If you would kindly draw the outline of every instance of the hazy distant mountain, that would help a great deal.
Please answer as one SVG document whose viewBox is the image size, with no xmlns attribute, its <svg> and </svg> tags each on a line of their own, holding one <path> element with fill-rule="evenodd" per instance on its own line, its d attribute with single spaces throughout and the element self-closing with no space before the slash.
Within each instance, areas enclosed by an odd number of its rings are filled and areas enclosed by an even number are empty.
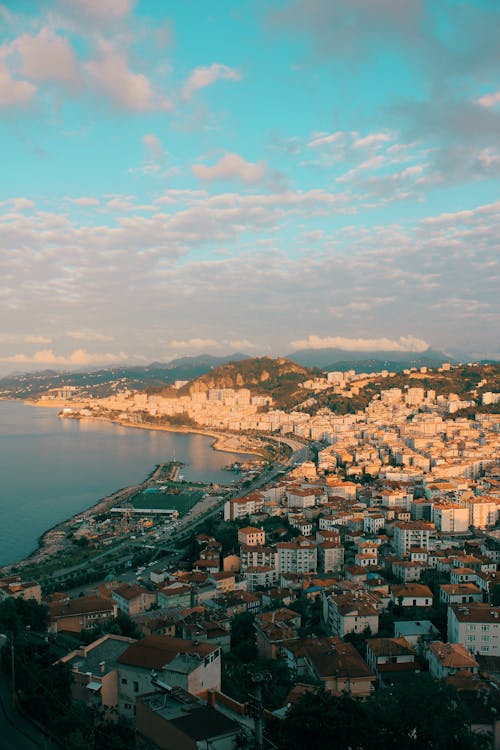
<svg viewBox="0 0 500 750">
<path fill-rule="evenodd" d="M 118 383 L 120 388 L 143 389 L 150 387 L 161 387 L 173 383 L 177 380 L 190 380 L 226 363 L 248 359 L 248 355 L 240 353 L 220 357 L 205 354 L 175 359 L 169 362 L 154 362 L 146 366 L 119 365 L 112 367 L 83 371 L 58 371 L 48 370 L 35 372 L 15 374 L 0 378 L 0 395 L 17 398 L 32 397 L 49 389 L 64 386 L 73 385 L 84 389 L 94 396 L 105 396 L 115 391 Z"/>
<path fill-rule="evenodd" d="M 438 350 L 428 349 L 422 352 L 382 351 L 365 352 L 351 351 L 334 348 L 326 349 L 303 349 L 288 354 L 287 358 L 305 366 L 320 368 L 327 371 L 335 370 L 344 371 L 353 369 L 359 372 L 376 372 L 385 369 L 392 371 L 399 371 L 413 367 L 435 367 L 440 365 L 444 362 L 455 362 L 454 358 Z"/>
</svg>

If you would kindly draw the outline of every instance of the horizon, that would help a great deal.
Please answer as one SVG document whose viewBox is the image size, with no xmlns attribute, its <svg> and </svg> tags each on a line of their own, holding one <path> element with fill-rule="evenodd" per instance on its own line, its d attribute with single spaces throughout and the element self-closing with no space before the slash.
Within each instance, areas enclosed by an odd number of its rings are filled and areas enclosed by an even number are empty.
<svg viewBox="0 0 500 750">
<path fill-rule="evenodd" d="M 208 353 L 220 357 L 238 350 L 250 356 L 283 356 L 304 348 L 418 354 L 432 348 L 460 360 L 500 359 L 499 265 L 500 81 L 497 35 L 500 8 L 479 0 L 441 5 L 405 0 L 395 6 L 382 0 L 244 0 L 235 8 L 180 3 L 168 8 L 152 0 L 51 0 L 37 5 L 24 0 L 0 0 L 0 100 L 4 179 L 0 188 L 0 375 L 49 369 L 68 371 L 142 365 Z"/>
</svg>

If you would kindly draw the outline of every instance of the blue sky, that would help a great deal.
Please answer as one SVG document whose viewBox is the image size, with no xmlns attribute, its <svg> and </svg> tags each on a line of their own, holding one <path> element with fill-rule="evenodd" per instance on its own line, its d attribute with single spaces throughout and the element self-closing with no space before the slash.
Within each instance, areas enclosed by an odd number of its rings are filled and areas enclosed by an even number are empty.
<svg viewBox="0 0 500 750">
<path fill-rule="evenodd" d="M 499 325 L 500 8 L 497 2 L 400 0 L 269 0 L 159 2 L 155 0 L 0 0 L 0 277 L 0 370 L 88 366 L 124 361 L 141 363 L 208 351 L 283 354 L 304 346 L 423 351 L 428 345 L 473 356 L 500 356 Z"/>
</svg>

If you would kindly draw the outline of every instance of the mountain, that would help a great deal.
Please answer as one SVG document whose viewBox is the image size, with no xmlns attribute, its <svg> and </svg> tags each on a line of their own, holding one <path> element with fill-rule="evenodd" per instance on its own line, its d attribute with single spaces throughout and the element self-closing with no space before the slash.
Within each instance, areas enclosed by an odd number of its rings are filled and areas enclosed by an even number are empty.
<svg viewBox="0 0 500 750">
<path fill-rule="evenodd" d="M 399 371 L 413 367 L 436 367 L 445 362 L 456 363 L 455 359 L 444 353 L 430 348 L 422 352 L 382 351 L 365 352 L 349 351 L 336 348 L 329 348 L 325 349 L 303 349 L 287 354 L 287 358 L 305 366 L 318 367 L 326 371 L 338 370 L 345 371 L 352 369 L 358 372 L 375 372 L 383 370 Z"/>
<path fill-rule="evenodd" d="M 317 370 L 300 365 L 285 358 L 259 357 L 261 358 L 249 358 L 236 362 L 231 362 L 213 369 L 191 381 L 179 390 L 179 395 L 199 393 L 215 388 L 248 388 L 254 395 L 263 394 L 272 396 L 276 406 L 291 405 L 298 403 L 304 399 L 304 392 L 298 384 L 318 374 Z"/>
<path fill-rule="evenodd" d="M 65 386 L 76 386 L 82 389 L 82 395 L 91 395 L 95 397 L 109 396 L 118 389 L 127 388 L 141 390 L 148 388 L 160 388 L 179 380 L 191 380 L 221 365 L 238 360 L 244 360 L 248 355 L 237 353 L 221 357 L 217 357 L 206 354 L 175 359 L 169 362 L 154 362 L 146 366 L 121 365 L 88 371 L 59 371 L 48 370 L 28 373 L 14 374 L 0 378 L 0 396 L 7 398 L 31 398 L 50 389 Z"/>
</svg>

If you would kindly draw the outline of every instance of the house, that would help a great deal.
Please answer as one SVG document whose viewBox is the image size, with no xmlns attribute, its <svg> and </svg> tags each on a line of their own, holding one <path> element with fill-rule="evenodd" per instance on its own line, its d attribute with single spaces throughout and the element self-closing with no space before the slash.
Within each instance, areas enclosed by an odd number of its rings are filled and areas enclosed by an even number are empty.
<svg viewBox="0 0 500 750">
<path fill-rule="evenodd" d="M 119 611 L 129 616 L 141 614 L 150 608 L 152 604 L 156 604 L 157 596 L 155 592 L 151 592 L 140 586 L 133 584 L 124 583 L 112 592 L 112 598 L 116 603 Z"/>
<path fill-rule="evenodd" d="M 394 604 L 405 607 L 433 607 L 433 594 L 429 587 L 422 584 L 412 583 L 410 584 L 398 584 L 390 587 L 391 598 Z"/>
<path fill-rule="evenodd" d="M 107 634 L 88 645 L 75 650 L 63 657 L 60 661 L 70 666 L 72 671 L 72 680 L 71 691 L 73 699 L 84 702 L 93 707 L 98 707 L 107 712 L 109 717 L 112 717 L 118 706 L 118 683 L 117 660 L 134 640 L 121 636 Z"/>
<path fill-rule="evenodd" d="M 27 599 L 34 599 L 37 603 L 41 603 L 41 588 L 38 582 L 34 581 L 22 581 L 21 577 L 17 575 L 0 578 L 0 601 L 5 598 L 10 597 Z"/>
<path fill-rule="evenodd" d="M 301 624 L 301 615 L 294 611 L 286 608 L 280 608 L 263 614 L 259 616 L 254 624 L 256 632 L 257 647 L 261 658 L 273 659 L 277 658 L 280 650 L 285 644 L 298 639 L 298 630 Z"/>
<path fill-rule="evenodd" d="M 318 554 L 319 558 L 320 568 L 323 573 L 336 572 L 341 571 L 344 563 L 345 555 L 344 547 L 339 542 L 324 541 L 317 545 Z"/>
<path fill-rule="evenodd" d="M 86 596 L 73 599 L 49 603 L 49 632 L 56 633 L 60 631 L 79 632 L 85 629 L 89 629 L 108 619 L 116 617 L 117 611 L 117 603 L 107 598 L 92 596 Z"/>
<path fill-rule="evenodd" d="M 133 719 L 136 699 L 139 695 L 150 692 L 154 676 L 171 687 L 180 687 L 194 695 L 202 693 L 209 689 L 220 690 L 221 674 L 220 648 L 214 645 L 167 636 L 147 636 L 141 640 L 133 643 L 118 657 L 119 694 L 118 699 L 118 712 L 124 718 Z"/>
<path fill-rule="evenodd" d="M 151 750 L 156 747 L 165 750 L 199 750 L 199 748 L 215 748 L 223 750 L 236 747 L 241 728 L 238 723 L 221 712 L 183 690 L 177 688 L 172 690 L 165 690 L 141 696 L 136 702 L 136 750 Z"/>
<path fill-rule="evenodd" d="M 393 638 L 372 638 L 367 640 L 366 645 L 366 662 L 370 668 L 382 683 L 385 676 L 391 673 L 412 672 L 417 671 L 419 667 L 415 660 L 415 651 L 409 642 L 404 637 L 397 637 Z"/>
<path fill-rule="evenodd" d="M 494 607 L 488 604 L 475 602 L 466 604 L 452 604 L 448 606 L 448 624 L 447 633 L 448 641 L 454 643 L 460 643 L 475 655 L 500 656 L 500 607 Z"/>
<path fill-rule="evenodd" d="M 459 672 L 464 671 L 477 674 L 479 666 L 477 661 L 467 649 L 461 643 L 445 643 L 438 641 L 430 643 L 427 648 L 426 656 L 429 664 L 429 670 L 432 676 L 437 679 L 443 679 L 455 675 Z"/>
<path fill-rule="evenodd" d="M 272 587 L 276 583 L 277 577 L 277 573 L 274 568 L 266 566 L 251 566 L 246 568 L 244 575 L 247 585 L 248 591 L 254 591 L 262 588 L 264 589 Z"/>
<path fill-rule="evenodd" d="M 378 632 L 379 615 L 374 606 L 373 600 L 369 593 L 361 590 L 357 590 L 352 593 L 337 595 L 322 594 L 322 612 L 323 620 L 328 631 L 342 638 L 349 633 L 363 633 L 367 630 L 371 633 Z"/>
<path fill-rule="evenodd" d="M 454 583 L 450 584 L 440 584 L 440 601 L 444 604 L 450 604 L 454 603 L 463 604 L 473 602 L 483 602 L 483 595 L 480 589 L 472 583 L 465 583 L 459 584 Z"/>
<path fill-rule="evenodd" d="M 435 640 L 439 637 L 439 630 L 428 620 L 423 620 L 419 621 L 394 621 L 394 633 L 396 638 L 403 637 L 411 646 L 420 648 L 420 646 L 430 641 Z"/>
<path fill-rule="evenodd" d="M 352 644 L 344 642 L 336 636 L 325 638 L 311 638 L 298 641 L 288 646 L 285 650 L 289 665 L 295 670 L 300 678 L 306 678 L 320 683 L 324 690 L 335 695 L 340 695 L 347 692 L 356 697 L 365 698 L 371 694 L 375 680 L 374 674 Z"/>
<path fill-rule="evenodd" d="M 265 543 L 265 530 L 256 527 L 249 526 L 238 529 L 238 541 L 241 545 L 254 546 L 263 546 Z"/>
</svg>

